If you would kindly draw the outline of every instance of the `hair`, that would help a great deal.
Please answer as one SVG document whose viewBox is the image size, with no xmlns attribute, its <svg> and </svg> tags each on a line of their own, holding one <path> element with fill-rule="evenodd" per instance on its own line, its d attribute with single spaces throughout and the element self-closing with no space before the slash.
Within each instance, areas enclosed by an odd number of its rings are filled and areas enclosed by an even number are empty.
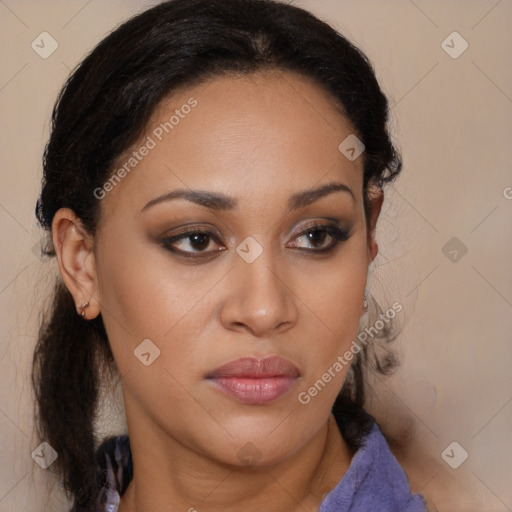
<svg viewBox="0 0 512 512">
<path fill-rule="evenodd" d="M 100 218 L 100 205 L 93 192 L 112 175 L 116 162 L 144 133 L 156 108 L 162 100 L 181 87 L 196 85 L 226 74 L 243 75 L 269 69 L 294 72 L 313 80 L 340 106 L 366 148 L 363 154 L 363 191 L 365 214 L 369 213 L 368 193 L 370 184 L 381 188 L 399 175 L 402 165 L 400 155 L 392 143 L 388 130 L 388 102 L 380 88 L 369 60 L 362 52 L 333 28 L 303 9 L 273 0 L 174 0 L 164 2 L 137 15 L 121 25 L 100 42 L 75 69 L 60 92 L 52 114 L 50 138 L 44 150 L 42 188 L 34 212 L 47 237 L 47 245 L 42 252 L 48 256 L 56 256 L 51 241 L 51 224 L 56 211 L 63 207 L 71 208 L 93 237 Z M 95 425 L 100 385 L 108 370 L 115 366 L 101 315 L 87 322 L 76 313 L 73 297 L 58 276 L 47 316 L 41 323 L 33 361 L 32 379 L 36 397 L 36 423 L 39 436 L 55 448 L 59 456 L 54 464 L 66 492 L 73 497 L 77 506 L 87 505 L 98 489 L 95 459 L 96 438 Z M 375 339 L 357 354 L 333 410 L 362 410 L 364 402 L 364 369 L 370 366 L 383 374 L 396 364 L 390 351 L 382 359 L 373 348 Z M 379 336 L 387 342 L 394 339 L 389 323 Z M 370 310 L 380 310 L 373 299 Z"/>
</svg>

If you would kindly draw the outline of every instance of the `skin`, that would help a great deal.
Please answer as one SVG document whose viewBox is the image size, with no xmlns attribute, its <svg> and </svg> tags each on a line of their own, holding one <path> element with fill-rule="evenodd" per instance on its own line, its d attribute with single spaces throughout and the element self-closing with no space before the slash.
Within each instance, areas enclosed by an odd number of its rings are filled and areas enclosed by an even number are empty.
<svg viewBox="0 0 512 512">
<path fill-rule="evenodd" d="M 212 512 L 230 510 L 282 512 L 317 510 L 324 495 L 337 484 L 349 466 L 352 455 L 336 425 L 330 410 L 348 372 L 347 365 L 305 406 L 298 401 L 298 393 L 308 390 L 349 347 L 357 335 L 369 265 L 378 252 L 374 231 L 384 197 L 380 188 L 374 191 L 369 219 L 364 215 L 362 189 L 362 156 L 350 162 L 337 147 L 354 129 L 321 86 L 293 73 L 273 70 L 242 77 L 226 76 L 172 94 L 156 109 L 146 134 L 131 150 L 138 149 L 155 127 L 193 96 L 198 103 L 101 202 L 101 216 L 95 237 L 88 235 L 71 209 L 58 210 L 51 226 L 60 272 L 78 307 L 88 300 L 84 318 L 91 319 L 101 313 L 121 378 L 134 464 L 134 477 L 121 502 L 120 511 L 193 510 Z M 229 361 L 248 356 L 278 355 L 294 363 L 302 374 L 289 394 L 267 405 L 245 405 L 215 390 L 204 376 Z M 180 198 L 141 210 L 150 200 L 177 188 L 196 189 L 225 194 L 238 202 L 233 210 L 213 210 Z M 186 237 L 172 247 L 204 255 L 195 259 L 177 255 L 164 246 L 163 239 L 187 230 L 189 225 L 216 233 L 220 242 L 212 239 L 199 246 Z M 332 225 L 336 218 L 341 228 L 350 227 L 349 238 L 324 255 L 314 252 L 334 243 L 329 233 L 312 240 L 299 235 L 313 224 Z M 291 212 L 286 205 L 290 195 L 334 182 L 344 183 L 353 192 L 335 191 Z M 133 354 L 143 339 L 149 339 L 161 350 L 159 358 L 146 367 Z M 264 248 L 262 254 L 252 263 L 245 262 L 235 250 L 250 235 Z M 249 442 L 258 457 L 250 468 L 238 454 Z"/>
</svg>

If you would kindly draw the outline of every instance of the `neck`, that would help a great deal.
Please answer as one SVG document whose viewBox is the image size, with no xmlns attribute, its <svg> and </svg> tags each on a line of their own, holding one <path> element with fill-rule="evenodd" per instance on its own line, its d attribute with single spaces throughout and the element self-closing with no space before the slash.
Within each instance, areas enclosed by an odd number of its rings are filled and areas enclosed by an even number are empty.
<svg viewBox="0 0 512 512">
<path fill-rule="evenodd" d="M 121 500 L 119 512 L 133 512 L 146 510 L 216 512 L 232 510 L 279 512 L 317 511 L 324 496 L 336 486 L 350 464 L 351 454 L 337 427 L 334 417 L 330 415 L 328 420 L 308 443 L 286 460 L 269 467 L 249 469 L 229 466 L 212 460 L 191 451 L 166 435 L 151 435 L 145 430 L 137 431 L 137 425 L 129 426 L 132 455 L 134 466 L 134 476 Z M 151 447 L 146 443 L 147 439 L 152 439 Z"/>
</svg>

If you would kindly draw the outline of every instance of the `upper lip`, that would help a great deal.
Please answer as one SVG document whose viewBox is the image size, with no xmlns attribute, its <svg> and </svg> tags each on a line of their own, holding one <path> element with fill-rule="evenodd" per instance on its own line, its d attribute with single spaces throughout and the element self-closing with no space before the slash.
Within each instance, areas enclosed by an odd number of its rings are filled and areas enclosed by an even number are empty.
<svg viewBox="0 0 512 512">
<path fill-rule="evenodd" d="M 244 357 L 230 362 L 218 368 L 207 375 L 207 378 L 220 378 L 225 377 L 252 378 L 291 377 L 298 377 L 300 374 L 299 369 L 291 362 L 279 356 L 271 356 L 260 359 L 255 357 Z"/>
</svg>

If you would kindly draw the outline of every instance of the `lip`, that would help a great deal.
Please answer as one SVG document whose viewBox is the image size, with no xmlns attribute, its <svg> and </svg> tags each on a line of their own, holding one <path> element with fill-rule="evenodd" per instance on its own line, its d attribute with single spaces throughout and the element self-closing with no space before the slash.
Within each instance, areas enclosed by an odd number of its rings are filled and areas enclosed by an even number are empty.
<svg viewBox="0 0 512 512">
<path fill-rule="evenodd" d="M 300 374 L 299 369 L 291 362 L 278 356 L 271 356 L 261 359 L 254 357 L 244 357 L 228 363 L 208 374 L 206 378 L 218 390 L 240 402 L 251 405 L 261 405 L 276 401 L 288 393 L 294 385 Z"/>
</svg>

